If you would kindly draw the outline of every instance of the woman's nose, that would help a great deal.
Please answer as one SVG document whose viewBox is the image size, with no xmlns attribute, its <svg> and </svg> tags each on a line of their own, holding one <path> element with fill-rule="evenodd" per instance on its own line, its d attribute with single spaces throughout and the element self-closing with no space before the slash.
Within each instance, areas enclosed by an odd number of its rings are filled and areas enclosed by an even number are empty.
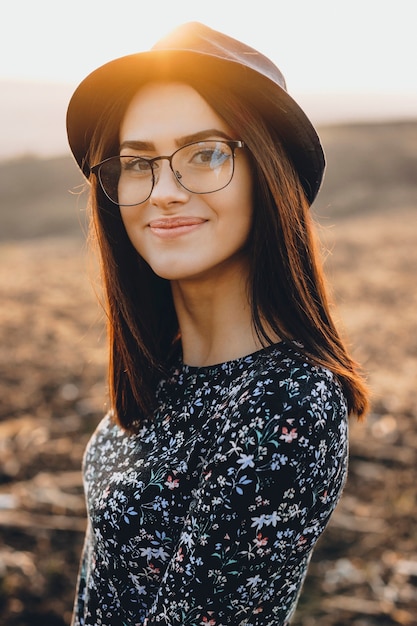
<svg viewBox="0 0 417 626">
<path fill-rule="evenodd" d="M 153 189 L 150 198 L 151 202 L 156 205 L 175 202 L 186 202 L 189 196 L 189 192 L 183 187 L 180 184 L 171 168 L 170 163 L 166 160 L 161 160 L 155 169 L 154 174 L 155 180 Z"/>
</svg>

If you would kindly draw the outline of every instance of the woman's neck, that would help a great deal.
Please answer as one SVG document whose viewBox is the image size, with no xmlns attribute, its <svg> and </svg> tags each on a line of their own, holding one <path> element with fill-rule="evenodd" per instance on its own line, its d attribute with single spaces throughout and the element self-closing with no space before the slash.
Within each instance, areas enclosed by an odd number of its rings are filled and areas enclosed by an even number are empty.
<svg viewBox="0 0 417 626">
<path fill-rule="evenodd" d="M 220 363 L 247 355 L 263 347 L 253 327 L 251 308 L 247 285 L 248 279 L 247 272 L 235 269 L 230 272 L 222 273 L 207 280 L 172 282 L 172 292 L 180 328 L 184 363 L 193 366 L 201 367 Z"/>
</svg>

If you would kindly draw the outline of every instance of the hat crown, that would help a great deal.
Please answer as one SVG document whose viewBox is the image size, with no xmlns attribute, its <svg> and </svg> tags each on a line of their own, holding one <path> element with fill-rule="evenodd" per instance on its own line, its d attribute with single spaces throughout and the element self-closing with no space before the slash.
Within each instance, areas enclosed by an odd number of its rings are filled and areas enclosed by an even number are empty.
<svg viewBox="0 0 417 626">
<path fill-rule="evenodd" d="M 176 51 L 180 50 L 215 57 L 220 60 L 237 63 L 241 66 L 246 66 L 270 79 L 286 91 L 286 84 L 284 76 L 273 62 L 253 48 L 229 36 L 214 30 L 198 22 L 191 22 L 181 25 L 160 40 L 153 46 L 152 50 Z"/>
</svg>

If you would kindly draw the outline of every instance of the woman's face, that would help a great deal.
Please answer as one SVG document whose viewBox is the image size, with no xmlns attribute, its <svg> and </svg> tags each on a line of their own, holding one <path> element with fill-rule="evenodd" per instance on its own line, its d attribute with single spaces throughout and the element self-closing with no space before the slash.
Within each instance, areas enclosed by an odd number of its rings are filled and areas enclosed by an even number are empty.
<svg viewBox="0 0 417 626">
<path fill-rule="evenodd" d="M 137 252 L 143 257 L 157 275 L 169 280 L 202 280 L 210 277 L 214 278 L 227 269 L 240 272 L 244 271 L 246 264 L 243 250 L 250 231 L 253 211 L 252 190 L 252 178 L 248 158 L 243 147 L 235 150 L 235 170 L 230 184 L 221 190 L 210 193 L 196 194 L 186 190 L 178 183 L 167 160 L 157 161 L 158 167 L 156 182 L 147 202 L 133 206 L 121 206 L 121 215 L 128 235 Z M 190 86 L 180 83 L 153 83 L 145 86 L 135 96 L 129 106 L 121 125 L 120 136 L 120 154 L 151 158 L 163 155 L 170 155 L 179 148 L 193 141 L 239 139 L 198 93 Z M 205 156 L 198 155 L 198 160 L 203 160 Z"/>
</svg>

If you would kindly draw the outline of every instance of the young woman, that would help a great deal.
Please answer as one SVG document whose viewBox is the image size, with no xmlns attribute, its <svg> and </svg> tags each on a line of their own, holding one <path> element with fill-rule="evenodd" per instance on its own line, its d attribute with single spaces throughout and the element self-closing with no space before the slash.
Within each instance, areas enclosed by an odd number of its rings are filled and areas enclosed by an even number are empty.
<svg viewBox="0 0 417 626">
<path fill-rule="evenodd" d="M 98 241 L 106 293 L 110 354 L 110 411 L 95 431 L 84 457 L 84 475 L 89 520 L 73 618 L 73 625 L 285 625 L 293 614 L 313 548 L 333 512 L 347 477 L 347 415 L 363 416 L 368 406 L 365 386 L 332 321 L 308 211 L 321 185 L 325 162 L 319 139 L 309 120 L 287 93 L 282 75 L 270 61 L 246 45 L 195 22 L 180 27 L 150 51 L 111 61 L 83 80 L 70 102 L 67 121 L 69 142 L 78 164 L 90 182 L 93 231 Z"/>
</svg>

